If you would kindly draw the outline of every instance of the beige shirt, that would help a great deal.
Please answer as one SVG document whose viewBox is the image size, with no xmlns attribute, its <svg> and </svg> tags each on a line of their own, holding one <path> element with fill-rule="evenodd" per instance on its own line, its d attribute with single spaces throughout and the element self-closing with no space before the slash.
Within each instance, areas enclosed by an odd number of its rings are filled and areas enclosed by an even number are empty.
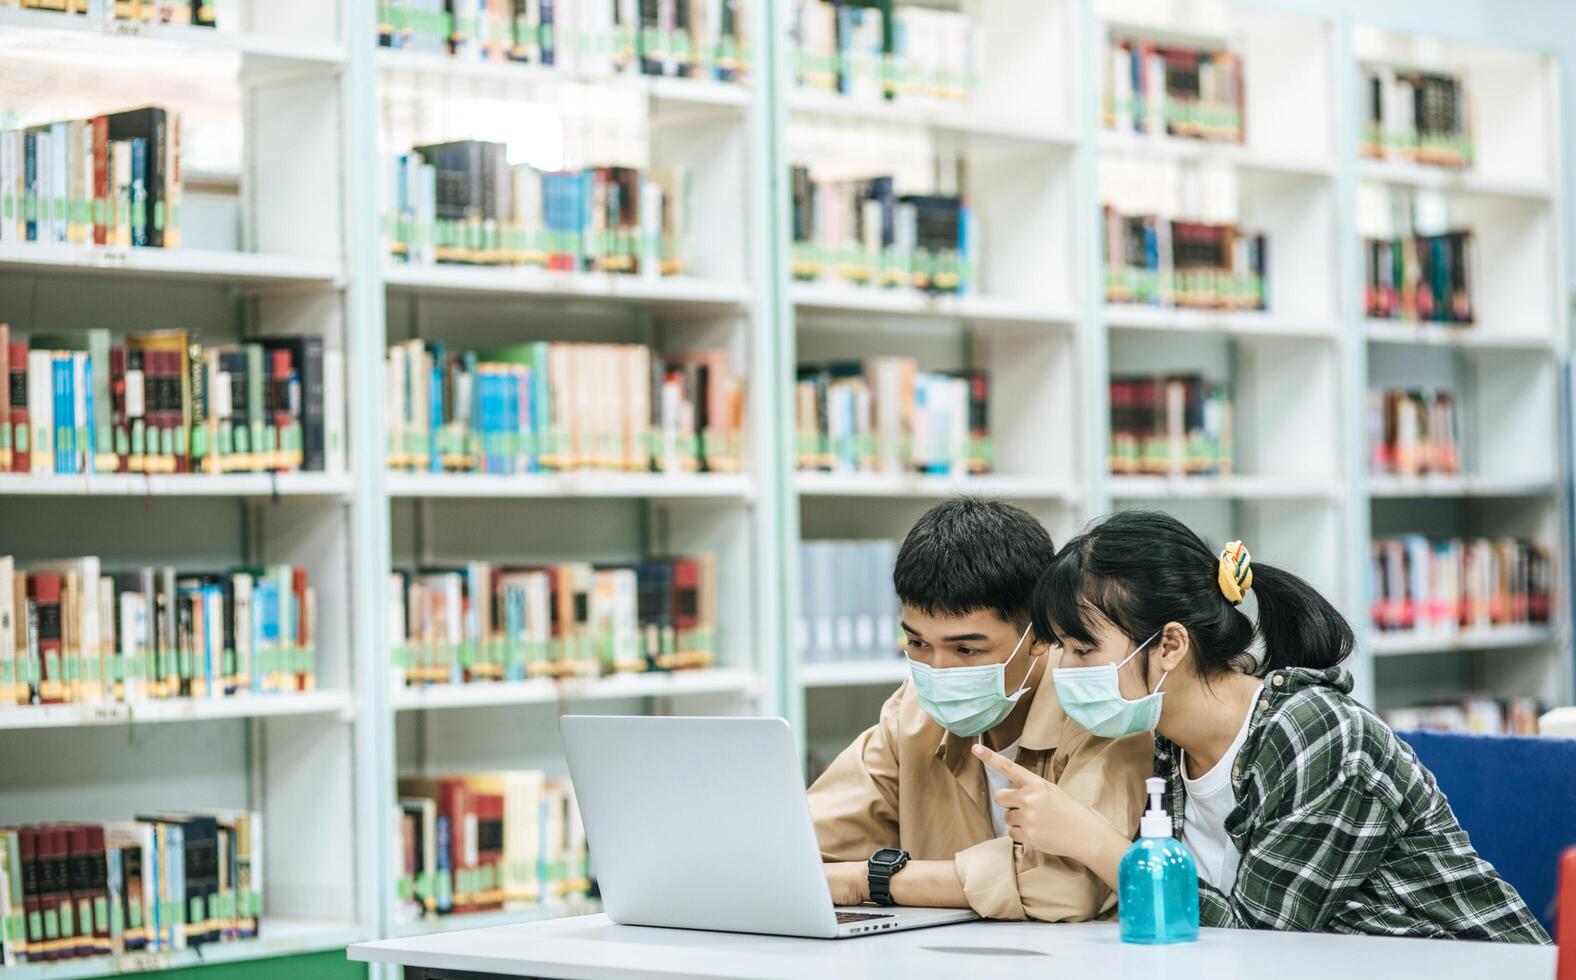
<svg viewBox="0 0 1576 980">
<path fill-rule="evenodd" d="M 1116 896 L 1093 872 L 1067 859 L 1052 857 L 993 833 L 983 764 L 969 751 L 976 740 L 948 734 L 924 712 L 909 680 L 884 703 L 879 723 L 859 736 L 809 789 L 809 800 L 824 861 L 864 861 L 880 847 L 902 847 L 915 860 L 953 860 L 971 908 L 986 918 L 1079 921 L 1100 917 L 1115 908 Z M 1119 832 L 1130 838 L 1135 835 L 1145 800 L 1143 780 L 1153 772 L 1153 738 L 1148 732 L 1113 741 L 1092 736 L 1064 715 L 1048 678 L 1038 687 L 1021 736 L 1016 761 L 1095 809 Z"/>
</svg>

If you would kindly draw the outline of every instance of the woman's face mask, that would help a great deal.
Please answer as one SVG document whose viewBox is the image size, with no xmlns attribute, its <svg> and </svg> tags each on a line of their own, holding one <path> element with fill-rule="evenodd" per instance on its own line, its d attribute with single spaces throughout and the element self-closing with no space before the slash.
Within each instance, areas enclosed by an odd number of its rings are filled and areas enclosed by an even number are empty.
<svg viewBox="0 0 1576 980">
<path fill-rule="evenodd" d="M 1159 636 L 1157 632 L 1141 644 L 1127 657 L 1119 663 L 1073 668 L 1056 668 L 1051 674 L 1063 712 L 1096 737 L 1115 738 L 1155 729 L 1161 717 L 1163 695 L 1160 688 L 1169 672 L 1162 675 L 1153 692 L 1139 699 L 1126 699 L 1120 691 L 1119 671 Z"/>
<path fill-rule="evenodd" d="M 952 734 L 965 738 L 980 735 L 994 727 L 1007 717 L 1027 690 L 1029 672 L 1025 674 L 1023 683 L 1010 696 L 1006 691 L 1006 666 L 1016 657 L 1031 629 L 1026 628 L 1010 656 L 1003 663 L 945 668 L 937 668 L 908 658 L 910 674 L 922 707 L 935 721 Z"/>
</svg>

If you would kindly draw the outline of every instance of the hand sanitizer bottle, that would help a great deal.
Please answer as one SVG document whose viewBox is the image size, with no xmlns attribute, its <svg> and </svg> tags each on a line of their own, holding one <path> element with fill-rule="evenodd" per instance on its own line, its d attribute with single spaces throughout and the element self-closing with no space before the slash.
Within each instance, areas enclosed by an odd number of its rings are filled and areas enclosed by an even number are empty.
<svg viewBox="0 0 1576 980">
<path fill-rule="evenodd" d="M 1194 858 L 1188 848 L 1172 836 L 1172 823 L 1161 802 L 1166 782 L 1156 776 L 1145 780 L 1151 803 L 1141 822 L 1141 836 L 1126 853 L 1119 867 L 1119 913 L 1122 942 L 1142 944 L 1171 944 L 1197 941 L 1199 926 L 1198 880 Z"/>
</svg>

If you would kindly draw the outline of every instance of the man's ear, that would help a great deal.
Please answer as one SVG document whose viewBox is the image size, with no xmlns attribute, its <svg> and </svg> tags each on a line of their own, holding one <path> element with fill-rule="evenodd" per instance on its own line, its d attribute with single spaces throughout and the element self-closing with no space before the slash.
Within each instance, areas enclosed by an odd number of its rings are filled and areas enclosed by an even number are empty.
<svg viewBox="0 0 1576 980">
<path fill-rule="evenodd" d="M 1191 653 L 1191 640 L 1189 631 L 1182 624 L 1173 621 L 1166 624 L 1155 641 L 1154 657 L 1161 669 L 1168 672 L 1176 670 Z"/>
</svg>

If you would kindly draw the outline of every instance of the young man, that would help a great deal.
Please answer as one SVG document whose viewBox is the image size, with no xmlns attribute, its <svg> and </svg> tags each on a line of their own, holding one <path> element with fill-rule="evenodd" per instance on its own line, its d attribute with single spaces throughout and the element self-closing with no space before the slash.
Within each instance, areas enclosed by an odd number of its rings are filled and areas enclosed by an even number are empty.
<svg viewBox="0 0 1576 980">
<path fill-rule="evenodd" d="M 970 749 L 979 740 L 1098 811 L 1121 835 L 1134 836 L 1144 802 L 1143 779 L 1152 772 L 1153 740 L 1147 733 L 1113 741 L 1092 736 L 1064 716 L 1048 678 L 1048 647 L 1032 634 L 1028 609 L 1032 588 L 1055 554 L 1049 534 L 1029 513 L 1005 503 L 958 497 L 931 508 L 910 530 L 897 557 L 893 581 L 900 600 L 911 676 L 884 704 L 879 721 L 844 750 L 808 792 L 834 902 L 970 908 L 987 918 L 1075 921 L 1099 917 L 1114 908 L 1117 898 L 1098 876 L 1078 864 L 1024 847 L 1005 836 L 1005 813 L 993 800 L 1006 779 L 983 766 Z"/>
</svg>

